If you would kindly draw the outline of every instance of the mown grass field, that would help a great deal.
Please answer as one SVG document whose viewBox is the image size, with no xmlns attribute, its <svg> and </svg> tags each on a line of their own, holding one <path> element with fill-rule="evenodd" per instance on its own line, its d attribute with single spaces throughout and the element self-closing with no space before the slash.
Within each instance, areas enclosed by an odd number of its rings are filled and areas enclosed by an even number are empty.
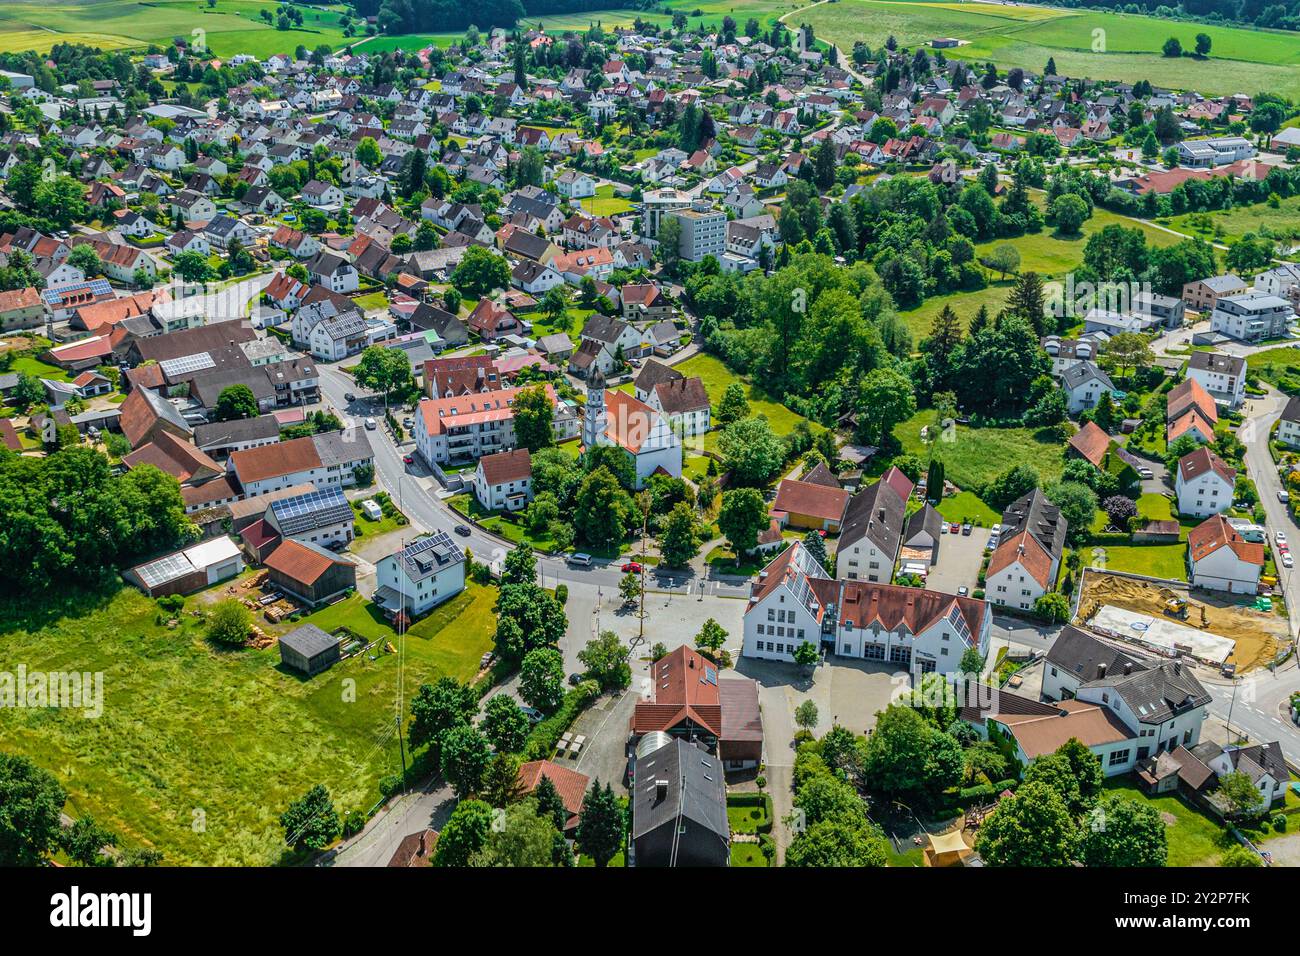
<svg viewBox="0 0 1300 956">
<path fill-rule="evenodd" d="M 6 0 L 0 4 L 0 52 L 47 51 L 57 42 L 77 42 L 106 49 L 143 48 L 152 43 L 165 47 L 178 36 L 192 43 L 201 37 L 215 56 L 228 56 L 242 52 L 264 57 L 279 52 L 292 52 L 299 43 L 310 49 L 324 43 L 336 48 L 347 42 L 339 23 L 344 7 L 300 8 L 305 19 L 302 27 L 281 32 L 260 18 L 260 9 L 275 10 L 275 3 L 258 0 L 221 0 L 211 9 L 204 0 L 56 0 Z"/>
<path fill-rule="evenodd" d="M 1025 428 L 988 428 L 974 429 L 956 425 L 955 441 L 940 440 L 933 452 L 944 461 L 946 478 L 964 490 L 975 490 L 1014 465 L 1027 464 L 1035 468 L 1044 484 L 1059 480 L 1063 467 L 1063 445 L 1046 435 L 1041 436 L 1037 430 Z M 934 409 L 925 409 L 895 427 L 893 433 L 905 453 L 914 454 L 928 462 L 931 448 L 921 440 L 921 428 L 934 424 L 936 415 Z"/>
<path fill-rule="evenodd" d="M 1149 246 L 1162 247 L 1181 241 L 1182 237 L 1153 227 L 1149 224 L 1096 207 L 1093 215 L 1083 226 L 1078 236 L 1062 236 L 1047 225 L 1042 232 L 1008 239 L 996 239 L 976 245 L 976 255 L 980 258 L 987 257 L 999 244 L 1013 245 L 1021 255 L 1020 271 L 1036 271 L 1047 281 L 1061 281 L 1082 263 L 1084 248 L 1089 237 L 1110 225 L 1117 224 L 1142 231 Z M 1003 308 L 1014 285 L 1014 279 L 999 280 L 994 274 L 992 283 L 984 289 L 971 292 L 958 292 L 928 298 L 917 308 L 900 313 L 917 341 L 929 334 L 933 321 L 945 305 L 950 305 L 965 323 L 984 305 L 992 316 Z M 1042 204 L 1043 194 L 1035 190 L 1035 200 Z"/>
<path fill-rule="evenodd" d="M 1235 842 L 1225 828 L 1175 795 L 1149 797 L 1132 784 L 1130 776 L 1108 778 L 1104 784 L 1105 790 L 1132 800 L 1152 806 L 1161 814 L 1166 823 L 1166 837 L 1168 848 L 1167 867 L 1214 866 L 1225 850 Z"/>
<path fill-rule="evenodd" d="M 276 863 L 283 849 L 278 814 L 316 782 L 327 785 L 340 812 L 368 809 L 379 797 L 379 780 L 401 768 L 394 730 L 398 657 L 376 648 L 374 661 L 362 654 L 308 680 L 280 669 L 278 649 L 231 651 L 209 645 L 198 622 L 186 612 L 175 630 L 161 623 L 157 603 L 126 587 L 94 596 L 47 593 L 36 602 L 0 604 L 0 670 L 103 672 L 104 710 L 97 720 L 66 709 L 10 709 L 4 717 L 3 749 L 28 756 L 57 775 L 69 794 L 68 813 L 90 814 L 122 835 L 124 844 L 158 847 L 166 864 L 255 865 Z M 404 696 L 408 702 L 420 685 L 445 673 L 466 681 L 476 675 L 480 655 L 491 647 L 495 590 L 470 584 L 468 590 L 414 626 L 405 642 Z M 344 625 L 365 637 L 388 640 L 394 633 L 355 596 L 310 618 L 327 630 Z"/>
<path fill-rule="evenodd" d="M 733 382 L 740 382 L 747 394 L 751 414 L 765 416 L 774 432 L 779 435 L 789 434 L 803 418 L 784 405 L 770 399 L 761 390 L 732 372 L 720 359 L 708 354 L 700 353 L 672 366 L 686 377 L 699 376 L 702 380 L 711 403 L 716 408 L 729 384 Z M 704 435 L 704 448 L 716 452 L 719 431 L 715 430 Z M 814 432 L 821 430 L 821 426 L 811 422 Z"/>
<path fill-rule="evenodd" d="M 910 0 L 839 0 L 802 12 L 799 18 L 812 24 L 819 38 L 836 43 L 846 53 L 857 39 L 877 48 L 892 34 L 901 45 L 914 47 L 935 37 L 953 37 L 970 42 L 944 52 L 946 56 L 982 63 L 991 60 L 1003 68 L 1019 67 L 1039 72 L 1051 56 L 1062 75 L 1131 82 L 1140 76 L 1159 86 L 1198 90 L 1208 94 L 1229 94 L 1243 89 L 1272 91 L 1293 97 L 1300 93 L 1300 40 L 1293 33 L 1161 20 L 1153 17 L 1083 10 L 973 3 L 933 3 Z M 1167 37 L 1179 37 L 1185 50 L 1193 47 L 1196 33 L 1209 33 L 1213 43 L 1209 60 L 1162 57 L 1161 48 Z"/>
</svg>

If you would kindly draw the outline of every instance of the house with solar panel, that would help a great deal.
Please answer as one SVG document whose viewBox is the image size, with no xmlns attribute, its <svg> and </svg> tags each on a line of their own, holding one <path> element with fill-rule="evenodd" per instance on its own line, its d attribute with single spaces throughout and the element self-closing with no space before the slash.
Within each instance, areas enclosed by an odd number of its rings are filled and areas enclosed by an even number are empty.
<svg viewBox="0 0 1300 956">
<path fill-rule="evenodd" d="M 465 559 L 462 551 L 445 531 L 440 530 L 432 534 L 418 539 L 379 561 L 376 566 L 378 586 L 372 600 L 391 618 L 403 612 L 410 618 L 419 617 L 463 591 L 465 587 Z"/>
<path fill-rule="evenodd" d="M 238 575 L 244 568 L 242 552 L 230 536 L 222 536 L 198 543 L 182 550 L 147 561 L 124 572 L 123 577 L 152 598 L 174 594 L 189 594 Z"/>
<path fill-rule="evenodd" d="M 355 514 L 340 487 L 330 487 L 273 501 L 267 509 L 264 519 L 268 527 L 285 539 L 327 547 L 342 547 L 353 540 Z"/>
</svg>

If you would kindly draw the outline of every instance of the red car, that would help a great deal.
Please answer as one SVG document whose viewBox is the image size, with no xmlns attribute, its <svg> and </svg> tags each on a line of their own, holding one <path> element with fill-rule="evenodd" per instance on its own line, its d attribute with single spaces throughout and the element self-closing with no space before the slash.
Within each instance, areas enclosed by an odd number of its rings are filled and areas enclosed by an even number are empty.
<svg viewBox="0 0 1300 956">
<path fill-rule="evenodd" d="M 404 455 L 403 460 L 404 464 L 409 465 L 414 465 L 414 459 L 412 455 Z"/>
<path fill-rule="evenodd" d="M 640 573 L 642 570 L 642 566 L 636 562 L 628 562 L 623 564 L 621 570 L 626 573 Z"/>
</svg>

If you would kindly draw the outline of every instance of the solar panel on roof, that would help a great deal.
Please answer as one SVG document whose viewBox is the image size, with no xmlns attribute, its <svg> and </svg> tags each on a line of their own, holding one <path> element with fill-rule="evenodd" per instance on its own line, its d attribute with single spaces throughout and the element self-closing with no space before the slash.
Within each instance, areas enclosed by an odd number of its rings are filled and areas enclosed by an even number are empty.
<svg viewBox="0 0 1300 956">
<path fill-rule="evenodd" d="M 183 576 L 193 571 L 193 566 L 182 552 L 164 557 L 141 567 L 137 571 L 142 581 L 151 588 Z"/>
<path fill-rule="evenodd" d="M 44 301 L 52 305 L 57 304 L 65 298 L 81 293 L 87 292 L 96 296 L 112 296 L 112 289 L 107 279 L 97 278 L 81 284 L 55 289 L 44 289 L 41 294 Z"/>
<path fill-rule="evenodd" d="M 173 377 L 203 370 L 214 368 L 216 363 L 208 351 L 159 362 L 160 367 L 166 376 Z"/>
<path fill-rule="evenodd" d="M 341 490 L 336 488 L 310 492 L 273 502 L 270 508 L 283 534 L 292 535 L 316 528 L 351 520 L 353 516 L 352 510 Z"/>
</svg>

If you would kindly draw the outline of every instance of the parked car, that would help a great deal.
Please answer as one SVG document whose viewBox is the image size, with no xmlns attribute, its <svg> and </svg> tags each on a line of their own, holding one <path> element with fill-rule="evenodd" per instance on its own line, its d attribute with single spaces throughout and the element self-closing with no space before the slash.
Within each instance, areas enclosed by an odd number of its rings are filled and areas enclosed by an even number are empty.
<svg viewBox="0 0 1300 956">
<path fill-rule="evenodd" d="M 1144 479 L 1151 479 L 1154 477 L 1151 469 L 1146 467 L 1138 467 L 1137 471 L 1140 477 Z"/>
<path fill-rule="evenodd" d="M 957 590 L 958 596 L 967 596 L 969 593 L 969 588 L 966 586 L 959 586 Z"/>
<path fill-rule="evenodd" d="M 349 403 L 356 401 L 356 395 L 351 392 L 345 392 L 344 397 L 345 401 Z"/>
<path fill-rule="evenodd" d="M 365 420 L 365 426 L 366 430 L 375 430 L 377 427 L 377 423 L 373 417 L 367 417 Z"/>
<path fill-rule="evenodd" d="M 464 537 L 469 537 L 471 534 L 471 529 L 467 526 L 463 524 L 459 524 L 455 526 L 454 530 L 457 535 Z"/>
<path fill-rule="evenodd" d="M 964 536 L 968 536 L 972 533 L 973 527 L 968 521 L 967 523 L 963 524 L 961 528 L 961 534 Z"/>
<path fill-rule="evenodd" d="M 1289 569 L 1293 568 L 1294 564 L 1294 560 L 1289 553 L 1283 553 L 1282 560 L 1283 567 Z"/>
<path fill-rule="evenodd" d="M 414 465 L 414 457 L 408 454 L 403 456 L 403 460 L 404 464 L 409 465 Z"/>
<path fill-rule="evenodd" d="M 405 417 L 403 420 L 403 427 L 409 430 L 414 426 L 413 418 L 409 417 Z"/>
<path fill-rule="evenodd" d="M 575 672 L 569 675 L 568 680 L 571 685 L 576 686 L 582 682 L 584 678 L 583 674 Z"/>
<path fill-rule="evenodd" d="M 958 522 L 954 522 L 949 525 L 949 533 L 955 534 L 959 534 L 961 530 L 961 526 Z"/>
<path fill-rule="evenodd" d="M 1287 534 L 1283 531 L 1277 531 L 1275 534 L 1275 540 L 1279 546 L 1287 544 Z"/>
<path fill-rule="evenodd" d="M 525 705 L 521 705 L 520 709 L 525 715 L 529 719 L 530 723 L 537 724 L 542 720 L 544 715 L 538 710 L 530 706 Z"/>
<path fill-rule="evenodd" d="M 629 562 L 625 562 L 621 567 L 622 572 L 627 573 L 640 573 L 642 570 L 642 565 L 634 561 Z"/>
<path fill-rule="evenodd" d="M 568 557 L 568 563 L 576 565 L 586 566 L 590 566 L 592 562 L 592 558 L 590 554 L 584 553 L 574 553 Z"/>
<path fill-rule="evenodd" d="M 1277 493 L 1277 497 L 1280 502 L 1285 503 L 1289 503 L 1289 493 L 1285 490 L 1279 490 Z"/>
</svg>

